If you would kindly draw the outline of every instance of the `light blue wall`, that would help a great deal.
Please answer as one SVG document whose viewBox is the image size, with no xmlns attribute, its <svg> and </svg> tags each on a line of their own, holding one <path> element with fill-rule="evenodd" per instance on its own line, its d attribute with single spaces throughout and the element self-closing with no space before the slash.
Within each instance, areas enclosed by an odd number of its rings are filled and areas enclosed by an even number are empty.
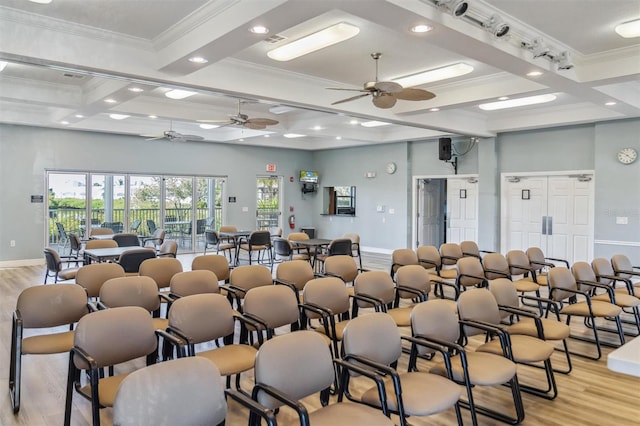
<svg viewBox="0 0 640 426">
<path fill-rule="evenodd" d="M 351 231 L 360 234 L 364 248 L 387 253 L 398 247 L 411 247 L 412 175 L 453 175 L 451 165 L 438 160 L 438 140 L 432 140 L 319 151 L 314 152 L 204 143 L 148 142 L 136 137 L 40 128 L 0 125 L 0 262 L 25 259 L 40 259 L 45 238 L 44 204 L 30 204 L 30 195 L 45 195 L 45 169 L 228 176 L 227 195 L 237 197 L 237 203 L 228 206 L 227 222 L 253 229 L 255 217 L 255 177 L 265 174 L 266 163 L 277 164 L 277 175 L 284 176 L 283 197 L 285 217 L 291 205 L 296 216 L 296 226 L 316 226 L 319 237 L 334 238 Z M 496 248 L 499 241 L 499 177 L 502 172 L 534 172 L 574 170 L 595 170 L 595 255 L 608 257 L 614 253 L 626 253 L 636 264 L 640 264 L 640 161 L 624 166 L 616 161 L 615 154 L 622 147 L 631 146 L 640 150 L 640 119 L 568 127 L 499 134 L 496 139 L 484 139 L 459 162 L 459 174 L 478 174 L 480 182 L 479 245 L 484 248 Z M 320 172 L 320 186 L 357 186 L 356 217 L 322 216 L 322 190 L 314 194 L 301 194 L 298 174 L 300 169 L 314 169 Z M 390 160 L 398 164 L 397 173 L 390 175 L 385 172 L 385 166 Z M 629 225 L 615 225 L 615 217 L 628 217 Z M 366 172 L 376 172 L 376 178 L 366 178 Z M 453 139 L 457 146 L 464 145 L 464 139 Z M 9 240 L 16 240 L 16 247 L 9 248 Z M 384 212 L 377 212 L 377 206 L 384 206 Z"/>
</svg>

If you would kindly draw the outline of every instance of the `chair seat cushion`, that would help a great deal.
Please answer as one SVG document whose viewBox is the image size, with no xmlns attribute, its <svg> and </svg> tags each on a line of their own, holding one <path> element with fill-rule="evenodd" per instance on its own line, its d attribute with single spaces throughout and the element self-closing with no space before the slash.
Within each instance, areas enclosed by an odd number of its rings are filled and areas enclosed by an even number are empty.
<svg viewBox="0 0 640 426">
<path fill-rule="evenodd" d="M 516 375 L 517 368 L 515 363 L 504 357 L 488 353 L 474 352 L 466 352 L 469 378 L 472 385 L 490 386 L 507 382 Z M 453 379 L 459 383 L 464 381 L 462 364 L 460 355 L 451 359 Z M 444 376 L 447 374 L 445 362 L 441 362 L 431 368 L 430 372 Z"/>
<path fill-rule="evenodd" d="M 514 361 L 527 363 L 543 361 L 550 357 L 554 350 L 552 345 L 534 337 L 523 335 L 510 335 L 512 352 Z M 477 352 L 487 352 L 499 355 L 503 354 L 502 348 L 499 340 L 497 338 L 476 348 Z"/>
<path fill-rule="evenodd" d="M 440 412 L 447 409 L 457 402 L 461 394 L 462 388 L 457 384 L 439 375 L 427 373 L 412 372 L 408 373 L 400 374 L 400 379 L 402 390 L 402 397 L 406 414 L 422 416 L 429 415 Z M 362 394 L 362 401 L 371 405 L 380 406 L 381 404 L 379 399 L 378 388 L 374 386 Z M 390 410 L 397 411 L 397 402 L 392 381 L 390 379 L 385 381 L 385 387 L 387 394 L 387 402 Z"/>
<path fill-rule="evenodd" d="M 440 272 L 439 277 L 442 279 L 456 279 L 457 277 L 457 270 L 455 269 L 441 269 Z"/>
<path fill-rule="evenodd" d="M 545 340 L 562 340 L 570 336 L 570 327 L 565 323 L 552 319 L 541 318 Z M 509 326 L 508 329 L 509 334 L 527 335 L 528 336 L 537 337 L 538 334 L 535 322 L 533 318 L 521 318 L 521 320 L 514 324 Z"/>
<path fill-rule="evenodd" d="M 239 373 L 253 368 L 257 351 L 255 347 L 242 344 L 234 344 L 211 350 L 197 353 L 196 356 L 202 357 L 211 360 L 218 368 L 221 375 L 225 376 Z"/>
<path fill-rule="evenodd" d="M 632 307 L 640 305 L 640 299 L 627 293 L 627 291 L 625 290 L 620 292 L 616 291 L 615 296 L 616 305 L 620 307 Z M 592 301 L 599 301 L 610 302 L 610 299 L 608 293 L 604 293 L 598 295 L 591 298 Z"/>
<path fill-rule="evenodd" d="M 414 306 L 408 306 L 406 307 L 396 308 L 388 310 L 388 314 L 392 317 L 398 327 L 409 327 L 411 324 L 410 318 L 412 310 Z"/>
<path fill-rule="evenodd" d="M 621 313 L 622 309 L 617 306 L 607 302 L 595 300 L 594 302 L 592 299 L 592 307 L 593 315 L 597 317 L 613 317 L 617 316 Z M 589 308 L 587 302 L 581 302 L 577 303 L 566 305 L 560 311 L 561 314 L 582 316 L 590 316 Z"/>
<path fill-rule="evenodd" d="M 380 410 L 360 404 L 347 402 L 341 403 L 334 403 L 310 413 L 309 417 L 310 423 L 314 426 L 358 425 L 377 426 L 394 426 L 393 421 L 384 415 Z M 285 423 L 292 426 L 301 424 L 297 417 L 294 421 Z"/>
<path fill-rule="evenodd" d="M 521 279 L 514 281 L 514 284 L 516 288 L 517 292 L 526 292 L 539 291 L 540 287 L 537 283 L 531 280 L 530 278 L 528 279 L 524 278 L 526 279 Z"/>
<path fill-rule="evenodd" d="M 251 251 L 257 251 L 264 250 L 268 249 L 266 245 L 256 245 L 242 244 L 241 243 L 240 248 L 247 251 L 253 250 Z"/>
<path fill-rule="evenodd" d="M 112 407 L 114 402 L 117 391 L 121 383 L 130 373 L 126 373 L 118 375 L 102 378 L 99 381 L 98 387 L 99 403 L 105 407 Z M 85 386 L 78 390 L 89 399 L 91 396 L 91 387 L 89 384 Z"/>
<path fill-rule="evenodd" d="M 79 267 L 77 268 L 70 268 L 64 269 L 59 271 L 58 276 L 59 279 L 66 280 L 74 279 L 79 269 Z"/>
<path fill-rule="evenodd" d="M 168 319 L 162 318 L 152 318 L 154 327 L 154 329 L 158 330 L 158 329 L 162 330 L 166 330 L 168 326 Z"/>
<path fill-rule="evenodd" d="M 336 333 L 336 337 L 339 342 L 343 339 L 343 335 L 345 327 L 346 327 L 349 322 L 349 320 L 344 320 L 346 321 L 340 321 L 335 324 Z M 325 334 L 325 330 L 323 326 L 318 327 L 314 329 L 323 334 Z"/>
<path fill-rule="evenodd" d="M 70 351 L 74 343 L 74 330 L 65 332 L 53 334 L 49 334 L 27 337 L 22 340 L 22 354 L 48 354 L 61 353 Z"/>
</svg>

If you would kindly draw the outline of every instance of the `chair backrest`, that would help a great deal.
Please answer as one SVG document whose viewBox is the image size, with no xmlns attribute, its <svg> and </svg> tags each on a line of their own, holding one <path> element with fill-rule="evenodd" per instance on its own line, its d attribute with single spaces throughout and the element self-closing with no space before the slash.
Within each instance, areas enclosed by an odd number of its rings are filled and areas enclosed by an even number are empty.
<svg viewBox="0 0 640 426">
<path fill-rule="evenodd" d="M 99 294 L 101 303 L 110 308 L 129 306 L 139 306 L 150 312 L 158 310 L 160 306 L 160 301 L 157 287 L 153 279 L 149 277 L 135 276 L 126 276 L 128 277 L 113 278 L 108 280 L 101 286 Z"/>
<path fill-rule="evenodd" d="M 78 322 L 74 338 L 74 347 L 79 348 L 93 359 L 96 368 L 101 368 L 118 364 L 148 355 L 155 351 L 157 347 L 157 340 L 153 321 L 149 312 L 142 308 L 128 306 L 93 312 L 89 315 L 83 316 Z M 75 355 L 74 362 L 78 369 L 88 369 L 89 365 Z"/>
<path fill-rule="evenodd" d="M 137 232 L 137 231 L 141 224 L 141 220 L 139 219 L 137 219 L 133 221 L 130 226 L 130 230 L 133 232 Z"/>
<path fill-rule="evenodd" d="M 460 248 L 462 252 L 463 256 L 471 256 L 480 258 L 480 251 L 476 241 L 467 240 L 465 241 L 460 242 Z"/>
<path fill-rule="evenodd" d="M 479 285 L 484 282 L 484 270 L 480 260 L 474 257 L 464 257 L 459 259 L 456 265 L 458 273 L 458 284 L 462 287 L 471 287 Z"/>
<path fill-rule="evenodd" d="M 529 269 L 520 268 L 517 266 L 523 266 L 528 268 L 530 264 L 529 259 L 527 255 L 524 251 L 520 250 L 511 250 L 507 252 L 506 258 L 509 265 L 511 275 L 523 275 L 529 273 Z"/>
<path fill-rule="evenodd" d="M 423 267 L 419 265 L 406 265 L 399 268 L 396 273 L 396 282 L 398 286 L 401 286 L 416 289 L 428 295 L 431 289 L 431 284 L 429 272 Z M 398 294 L 400 298 L 412 299 L 416 297 L 416 294 L 400 290 L 399 289 Z"/>
<path fill-rule="evenodd" d="M 416 252 L 419 262 L 425 269 L 429 269 L 438 268 L 442 265 L 440 254 L 438 248 L 432 245 L 417 246 Z"/>
<path fill-rule="evenodd" d="M 156 228 L 152 234 L 152 238 L 156 239 L 156 245 L 161 245 L 164 241 L 166 234 L 166 232 L 164 228 Z"/>
<path fill-rule="evenodd" d="M 498 325 L 501 320 L 499 308 L 496 299 L 490 291 L 481 287 L 480 289 L 474 289 L 461 293 L 458 300 L 458 310 L 459 318 L 463 320 L 479 320 L 491 324 Z M 465 335 L 470 336 L 483 333 L 485 332 L 475 327 L 464 326 Z"/>
<path fill-rule="evenodd" d="M 87 294 L 83 288 L 75 284 L 55 284 L 57 285 L 37 286 L 29 287 L 22 291 L 18 297 L 16 304 L 16 309 L 20 314 L 24 328 L 42 328 L 55 327 L 74 323 L 89 312 L 87 302 Z"/>
<path fill-rule="evenodd" d="M 380 300 L 385 304 L 393 302 L 395 297 L 395 285 L 390 275 L 382 271 L 367 271 L 358 275 L 355 281 L 354 288 L 355 295 L 361 294 L 373 297 Z M 358 300 L 357 303 L 359 307 L 371 307 L 372 305 L 362 300 Z"/>
<path fill-rule="evenodd" d="M 443 265 L 454 265 L 458 262 L 456 261 L 464 256 L 461 248 L 459 244 L 455 243 L 445 243 L 440 246 L 439 252 L 440 250 L 441 260 Z"/>
<path fill-rule="evenodd" d="M 228 261 L 225 256 L 213 254 L 211 255 L 202 255 L 194 257 L 192 261 L 191 268 L 193 270 L 208 270 L 215 273 L 219 280 L 226 282 L 230 277 L 230 269 Z"/>
<path fill-rule="evenodd" d="M 345 238 L 350 239 L 353 245 L 355 250 L 357 247 L 360 243 L 360 238 L 359 234 L 351 232 L 350 232 L 343 234 L 343 238 Z"/>
<path fill-rule="evenodd" d="M 220 227 L 220 232 L 237 232 L 238 230 L 236 226 L 230 225 L 224 225 Z"/>
<path fill-rule="evenodd" d="M 530 266 L 537 270 L 542 269 L 545 265 L 546 262 L 544 254 L 539 247 L 528 247 L 525 253 L 529 261 Z"/>
<path fill-rule="evenodd" d="M 230 278 L 230 284 L 246 291 L 256 287 L 269 286 L 273 284 L 271 272 L 263 266 L 259 265 L 243 265 L 235 268 L 231 271 Z"/>
<path fill-rule="evenodd" d="M 434 299 L 417 305 L 413 308 L 410 316 L 411 320 L 412 336 L 422 336 L 441 340 L 450 343 L 458 343 L 460 335 L 460 329 L 457 316 L 446 300 L 438 299 Z M 423 355 L 433 351 L 423 346 L 418 346 L 418 354 Z"/>
<path fill-rule="evenodd" d="M 407 248 L 397 249 L 393 250 L 392 255 L 392 263 L 398 266 L 411 265 L 415 265 L 419 264 L 417 253 L 411 249 Z"/>
<path fill-rule="evenodd" d="M 270 236 L 273 237 L 281 237 L 283 232 L 282 228 L 280 227 L 270 227 L 269 230 Z"/>
<path fill-rule="evenodd" d="M 70 233 L 69 236 L 71 255 L 79 256 L 79 254 L 82 248 L 82 241 L 78 235 L 74 233 Z"/>
<path fill-rule="evenodd" d="M 310 239 L 309 235 L 307 233 L 301 232 L 293 232 L 289 234 L 288 233 L 287 239 L 290 241 L 295 241 L 306 240 Z"/>
<path fill-rule="evenodd" d="M 348 238 L 338 238 L 333 240 L 332 240 L 328 247 L 327 251 L 329 256 L 342 255 L 347 255 L 352 256 L 352 241 Z"/>
<path fill-rule="evenodd" d="M 147 227 L 149 231 L 150 234 L 153 234 L 156 230 L 157 229 L 156 225 L 154 221 L 150 219 L 147 219 L 146 221 Z"/>
<path fill-rule="evenodd" d="M 109 279 L 123 277 L 125 276 L 125 271 L 122 266 L 116 263 L 96 263 L 83 266 L 77 271 L 76 278 L 76 283 L 86 289 L 87 295 L 91 298 L 99 296 L 102 285 Z"/>
<path fill-rule="evenodd" d="M 158 250 L 158 256 L 164 256 L 176 258 L 177 257 L 178 245 L 177 241 L 173 240 L 165 240 L 160 246 Z"/>
<path fill-rule="evenodd" d="M 246 293 L 244 303 L 243 312 L 260 318 L 267 326 L 267 328 L 272 330 L 276 328 L 297 323 L 299 319 L 298 301 L 294 293 L 287 286 L 275 285 L 265 286 L 252 288 Z"/>
<path fill-rule="evenodd" d="M 612 256 L 611 261 L 612 266 L 616 274 L 621 277 L 629 279 L 633 277 L 633 275 L 625 273 L 621 271 L 633 271 L 634 268 L 630 260 L 627 256 L 621 254 L 617 254 Z"/>
<path fill-rule="evenodd" d="M 171 304 L 168 314 L 169 327 L 179 329 L 184 335 L 188 336 L 190 343 L 196 344 L 210 341 L 230 335 L 234 332 L 234 322 L 233 311 L 227 299 L 223 296 L 219 294 L 195 294 L 179 298 Z"/>
<path fill-rule="evenodd" d="M 577 290 L 577 284 L 573 275 L 569 269 L 564 267 L 554 267 L 549 270 L 548 279 L 550 290 L 550 298 L 555 301 L 562 301 L 574 295 L 574 293 L 566 291 L 562 289 Z"/>
<path fill-rule="evenodd" d="M 200 235 L 204 233 L 206 228 L 206 219 L 197 219 L 196 222 L 196 234 Z"/>
<path fill-rule="evenodd" d="M 145 260 L 150 259 L 157 258 L 155 250 L 147 248 L 134 248 L 125 251 L 120 255 L 117 263 L 124 269 L 125 273 L 138 273 L 141 265 Z"/>
<path fill-rule="evenodd" d="M 485 255 L 483 260 L 484 266 L 486 269 L 484 273 L 487 279 L 492 280 L 498 278 L 505 278 L 511 275 L 510 272 L 509 265 L 506 258 L 500 253 L 489 253 Z M 494 273 L 489 270 L 494 270 L 502 273 Z"/>
<path fill-rule="evenodd" d="M 98 235 L 105 235 L 114 234 L 114 230 L 112 228 L 104 227 L 99 227 L 95 228 L 91 228 L 89 236 Z"/>
<path fill-rule="evenodd" d="M 281 263 L 276 270 L 276 279 L 288 282 L 294 284 L 299 291 L 302 291 L 306 284 L 306 283 L 314 278 L 314 272 L 310 263 L 304 260 L 292 260 Z"/>
<path fill-rule="evenodd" d="M 316 305 L 330 310 L 335 315 L 340 315 L 349 311 L 350 307 L 350 298 L 349 293 L 343 282 L 340 278 L 332 277 L 324 277 L 322 278 L 316 278 L 308 281 L 304 289 L 303 298 L 303 302 Z M 318 318 L 319 315 L 310 311 L 305 312 L 308 318 Z"/>
<path fill-rule="evenodd" d="M 571 271 L 577 281 L 586 281 L 597 282 L 596 274 L 589 263 L 583 261 L 579 261 L 574 263 L 571 267 Z M 581 283 L 577 286 L 582 290 L 590 290 L 594 287 L 585 283 Z"/>
<path fill-rule="evenodd" d="M 66 240 L 68 237 L 65 229 L 63 224 L 60 222 L 56 222 L 56 226 L 58 231 L 60 241 L 61 240 Z"/>
<path fill-rule="evenodd" d="M 329 347 L 319 333 L 311 331 L 300 331 L 266 341 L 261 347 L 256 357 L 255 370 L 255 381 L 260 384 L 272 386 L 296 400 L 327 389 L 332 385 L 334 376 L 332 357 Z M 268 408 L 275 409 L 283 404 L 260 391 L 257 397 L 259 402 Z"/>
<path fill-rule="evenodd" d="M 140 246 L 140 241 L 137 235 L 133 233 L 121 233 L 113 235 L 113 239 L 117 244 L 120 247 Z"/>
<path fill-rule="evenodd" d="M 359 273 L 358 265 L 353 257 L 348 255 L 337 255 L 328 257 L 325 261 L 324 269 L 326 274 L 339 277 L 346 283 L 352 282 L 355 280 Z"/>
<path fill-rule="evenodd" d="M 293 253 L 293 249 L 290 242 L 285 239 L 280 237 L 276 237 L 273 241 L 274 251 L 276 255 L 280 257 L 290 259 Z"/>
<path fill-rule="evenodd" d="M 103 240 L 88 240 L 85 245 L 85 249 L 89 249 L 109 248 L 113 248 L 118 247 L 118 243 L 112 239 L 107 239 Z"/>
<path fill-rule="evenodd" d="M 218 278 L 211 270 L 194 270 L 176 273 L 171 279 L 170 284 L 170 289 L 171 293 L 182 297 L 194 294 L 211 293 L 220 293 Z"/>
<path fill-rule="evenodd" d="M 44 252 L 47 269 L 51 271 L 58 272 L 61 270 L 62 262 L 58 252 L 54 249 L 47 247 L 44 248 Z"/>
<path fill-rule="evenodd" d="M 591 265 L 593 270 L 597 276 L 599 282 L 607 284 L 611 282 L 611 280 L 602 276 L 614 276 L 615 272 L 611 263 L 608 259 L 604 258 L 596 258 L 592 260 Z"/>
<path fill-rule="evenodd" d="M 154 279 L 159 289 L 171 286 L 170 285 L 171 278 L 176 274 L 183 271 L 181 262 L 177 259 L 169 257 L 162 257 L 159 258 L 145 260 L 140 266 L 139 271 L 140 276 L 148 276 Z"/>
<path fill-rule="evenodd" d="M 124 379 L 118 389 L 113 406 L 113 425 L 118 426 L 135 426 L 143 424 L 170 424 L 219 425 L 225 420 L 227 406 L 220 373 L 215 364 L 203 358 L 197 357 L 188 357 L 155 364 L 133 372 Z M 149 389 L 161 390 L 162 398 L 155 392 Z"/>
<path fill-rule="evenodd" d="M 397 361 L 402 353 L 401 336 L 397 326 L 392 317 L 385 313 L 373 313 L 366 315 L 360 316 L 349 321 L 343 332 L 343 343 L 342 347 L 345 355 L 356 355 L 364 357 L 384 365 L 389 365 Z"/>
<path fill-rule="evenodd" d="M 271 243 L 271 237 L 269 231 L 261 230 L 256 231 L 252 231 L 248 239 L 250 245 L 255 246 L 269 246 Z"/>
<path fill-rule="evenodd" d="M 489 289 L 495 298 L 498 305 L 508 306 L 518 308 L 519 306 L 519 301 L 516 287 L 512 281 L 506 278 L 498 278 L 490 282 Z M 500 313 L 502 319 L 509 317 L 511 315 L 509 312 L 501 310 Z"/>
<path fill-rule="evenodd" d="M 206 243 L 212 245 L 217 246 L 219 241 L 219 237 L 217 232 L 214 230 L 205 230 L 204 235 L 205 233 L 205 239 Z"/>
</svg>

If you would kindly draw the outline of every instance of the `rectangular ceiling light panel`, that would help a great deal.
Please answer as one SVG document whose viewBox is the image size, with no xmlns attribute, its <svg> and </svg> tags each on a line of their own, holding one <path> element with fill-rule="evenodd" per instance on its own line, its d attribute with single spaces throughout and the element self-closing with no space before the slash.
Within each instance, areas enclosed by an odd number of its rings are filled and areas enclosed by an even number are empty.
<svg viewBox="0 0 640 426">
<path fill-rule="evenodd" d="M 547 94 L 545 95 L 541 95 L 509 100 L 480 104 L 479 108 L 486 111 L 490 111 L 502 109 L 518 107 L 522 106 L 533 105 L 543 103 L 550 102 L 556 99 L 556 96 L 552 94 Z"/>
<path fill-rule="evenodd" d="M 359 33 L 360 29 L 353 25 L 342 22 L 279 47 L 268 52 L 267 54 L 269 58 L 279 61 L 288 61 L 349 39 L 355 36 Z"/>
<path fill-rule="evenodd" d="M 425 71 L 406 76 L 393 79 L 393 81 L 405 87 L 412 87 L 456 77 L 471 73 L 474 69 L 472 66 L 465 63 L 457 63 L 455 64 L 435 69 Z"/>
</svg>

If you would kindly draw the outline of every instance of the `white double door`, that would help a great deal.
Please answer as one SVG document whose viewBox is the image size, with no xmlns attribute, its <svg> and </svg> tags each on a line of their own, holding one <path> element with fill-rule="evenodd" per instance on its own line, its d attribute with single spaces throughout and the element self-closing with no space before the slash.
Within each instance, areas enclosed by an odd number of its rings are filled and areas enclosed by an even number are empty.
<svg viewBox="0 0 640 426">
<path fill-rule="evenodd" d="M 530 247 L 540 247 L 546 256 L 565 259 L 572 263 L 580 260 L 589 261 L 593 258 L 594 220 L 593 189 L 593 180 L 590 175 L 568 176 L 531 176 L 503 177 L 502 188 L 501 252 L 517 249 L 524 250 Z"/>
</svg>

